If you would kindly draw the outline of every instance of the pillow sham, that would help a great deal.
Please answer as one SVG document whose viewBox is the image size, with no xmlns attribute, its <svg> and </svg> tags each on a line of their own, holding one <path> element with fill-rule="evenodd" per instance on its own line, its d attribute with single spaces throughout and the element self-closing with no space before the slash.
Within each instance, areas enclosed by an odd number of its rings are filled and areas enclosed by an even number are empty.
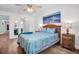
<svg viewBox="0 0 79 59">
<path fill-rule="evenodd" d="M 47 28 L 47 32 L 51 33 L 55 33 L 56 32 L 56 28 Z"/>
<path fill-rule="evenodd" d="M 42 28 L 42 30 L 40 31 L 47 32 L 47 28 Z"/>
</svg>

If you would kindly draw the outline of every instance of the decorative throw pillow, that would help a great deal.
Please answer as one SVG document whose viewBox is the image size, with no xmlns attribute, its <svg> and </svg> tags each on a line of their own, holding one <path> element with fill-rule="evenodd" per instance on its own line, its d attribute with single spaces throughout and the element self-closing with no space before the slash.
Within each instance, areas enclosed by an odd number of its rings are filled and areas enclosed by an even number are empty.
<svg viewBox="0 0 79 59">
<path fill-rule="evenodd" d="M 47 28 L 47 32 L 51 33 L 55 33 L 56 29 L 57 28 Z"/>
<path fill-rule="evenodd" d="M 41 31 L 46 32 L 47 32 L 47 28 L 42 28 Z"/>
</svg>

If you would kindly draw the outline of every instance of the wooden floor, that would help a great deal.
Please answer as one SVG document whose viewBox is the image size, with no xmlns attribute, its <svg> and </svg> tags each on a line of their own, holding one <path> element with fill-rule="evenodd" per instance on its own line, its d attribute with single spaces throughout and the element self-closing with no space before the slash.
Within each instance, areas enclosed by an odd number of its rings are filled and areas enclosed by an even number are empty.
<svg viewBox="0 0 79 59">
<path fill-rule="evenodd" d="M 17 45 L 16 40 L 17 39 L 9 39 L 9 35 L 10 34 L 6 33 L 2 35 L 0 35 L 0 54 L 25 54 L 23 49 Z M 63 48 L 58 44 L 56 44 L 52 46 L 51 47 L 39 53 L 40 54 L 75 54 L 79 53 L 79 51 L 76 51 L 76 50 L 73 52 L 67 49 Z"/>
</svg>

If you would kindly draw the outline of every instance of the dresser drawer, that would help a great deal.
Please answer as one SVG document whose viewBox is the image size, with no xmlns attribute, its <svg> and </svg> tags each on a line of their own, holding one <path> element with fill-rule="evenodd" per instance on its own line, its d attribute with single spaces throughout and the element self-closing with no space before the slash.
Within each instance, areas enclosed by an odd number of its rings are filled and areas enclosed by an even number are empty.
<svg viewBox="0 0 79 59">
<path fill-rule="evenodd" d="M 73 37 L 66 36 L 62 36 L 62 38 L 67 39 L 72 39 Z"/>
<path fill-rule="evenodd" d="M 67 49 L 72 49 L 73 47 L 73 45 L 69 43 L 65 44 L 64 43 L 64 47 L 69 48 Z"/>
<path fill-rule="evenodd" d="M 75 47 L 75 35 L 67 34 L 62 34 L 62 47 L 63 47 L 73 50 Z"/>
<path fill-rule="evenodd" d="M 68 39 L 64 39 L 63 42 L 63 43 L 66 42 L 64 43 L 68 43 L 72 44 L 74 42 L 70 39 L 66 40 Z"/>
<path fill-rule="evenodd" d="M 74 40 L 70 39 L 62 38 L 64 42 L 65 41 L 72 42 Z"/>
</svg>

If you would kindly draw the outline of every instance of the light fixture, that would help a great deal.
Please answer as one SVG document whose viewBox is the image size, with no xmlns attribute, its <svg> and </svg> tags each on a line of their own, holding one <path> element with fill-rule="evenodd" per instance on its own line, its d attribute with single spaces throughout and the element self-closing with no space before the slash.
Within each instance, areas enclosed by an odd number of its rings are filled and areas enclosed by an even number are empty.
<svg viewBox="0 0 79 59">
<path fill-rule="evenodd" d="M 42 24 L 39 24 L 40 27 L 42 27 Z"/>
<path fill-rule="evenodd" d="M 23 23 L 21 20 L 20 24 L 22 25 Z"/>
<path fill-rule="evenodd" d="M 40 30 L 41 32 L 43 24 L 39 24 Z"/>
<path fill-rule="evenodd" d="M 33 9 L 31 8 L 27 8 L 28 13 L 29 12 L 33 12 Z"/>
<path fill-rule="evenodd" d="M 25 11 L 30 12 L 36 12 L 37 10 L 43 8 L 41 6 L 34 4 L 16 4 L 14 5 L 19 6 L 23 8 L 23 11 L 27 12 Z"/>
<path fill-rule="evenodd" d="M 18 23 L 17 19 L 15 22 L 16 23 Z"/>
<path fill-rule="evenodd" d="M 69 34 L 70 29 L 72 28 L 72 24 L 70 23 L 65 23 L 64 26 L 65 29 L 66 27 L 66 34 Z"/>
</svg>

